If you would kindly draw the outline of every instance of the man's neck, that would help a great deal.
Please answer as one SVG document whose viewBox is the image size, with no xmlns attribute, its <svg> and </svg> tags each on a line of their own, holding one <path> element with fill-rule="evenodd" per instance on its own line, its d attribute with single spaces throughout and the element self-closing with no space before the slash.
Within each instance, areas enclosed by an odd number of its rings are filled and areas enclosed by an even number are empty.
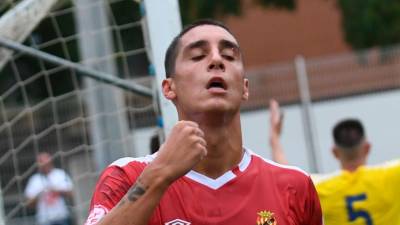
<svg viewBox="0 0 400 225">
<path fill-rule="evenodd" d="M 207 155 L 200 163 L 195 166 L 194 170 L 204 175 L 214 179 L 219 177 L 237 165 L 238 165 L 242 158 L 243 154 L 242 138 L 240 122 L 240 114 L 238 113 L 230 118 L 210 118 L 196 121 L 205 134 L 205 139 L 207 143 Z"/>
<path fill-rule="evenodd" d="M 367 163 L 364 161 L 357 160 L 359 161 L 352 161 L 342 162 L 341 164 L 342 170 L 345 170 L 350 172 L 354 172 L 361 166 L 363 166 Z"/>
</svg>

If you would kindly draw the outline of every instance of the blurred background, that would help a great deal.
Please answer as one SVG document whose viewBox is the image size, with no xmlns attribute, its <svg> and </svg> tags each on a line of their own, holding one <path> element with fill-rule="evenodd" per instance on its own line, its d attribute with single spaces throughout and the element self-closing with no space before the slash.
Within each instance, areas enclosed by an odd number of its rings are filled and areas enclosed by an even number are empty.
<svg viewBox="0 0 400 225">
<path fill-rule="evenodd" d="M 331 173 L 339 168 L 330 151 L 332 144 L 331 129 L 338 120 L 351 117 L 362 120 L 373 149 L 368 164 L 375 164 L 399 157 L 400 139 L 398 135 L 400 108 L 400 54 L 398 44 L 400 40 L 400 2 L 393 0 L 352 0 L 171 0 L 0 0 L 0 38 L 5 38 L 30 48 L 11 51 L 0 48 L 0 179 L 1 184 L 0 211 L 0 224 L 32 224 L 35 210 L 26 206 L 24 191 L 28 178 L 38 170 L 35 158 L 40 151 L 49 151 L 57 167 L 65 170 L 74 181 L 73 198 L 68 202 L 73 224 L 83 224 L 95 183 L 102 169 L 118 158 L 126 156 L 139 157 L 150 153 L 150 139 L 155 135 L 162 141 L 165 127 L 175 119 L 163 99 L 157 99 L 159 83 L 164 75 L 159 66 L 164 56 L 165 44 L 160 48 L 158 43 L 168 43 L 181 27 L 199 18 L 212 18 L 224 21 L 237 37 L 244 55 L 246 75 L 250 82 L 250 99 L 242 105 L 242 127 L 245 146 L 262 156 L 270 159 L 268 103 L 272 97 L 282 104 L 285 116 L 282 139 L 289 163 L 310 172 Z M 105 73 L 113 81 L 107 82 L 92 79 L 93 70 Z M 65 61 L 50 62 L 42 53 L 50 54 Z M 166 9 L 156 15 L 151 7 Z M 117 80 L 129 86 L 121 88 Z M 0 39 L 0 47 L 6 45 Z"/>
</svg>

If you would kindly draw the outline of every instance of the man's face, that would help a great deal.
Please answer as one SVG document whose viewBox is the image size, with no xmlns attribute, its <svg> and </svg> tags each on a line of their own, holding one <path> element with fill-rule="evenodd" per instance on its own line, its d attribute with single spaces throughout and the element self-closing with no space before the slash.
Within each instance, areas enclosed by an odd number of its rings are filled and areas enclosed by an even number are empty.
<svg viewBox="0 0 400 225">
<path fill-rule="evenodd" d="M 38 155 L 37 160 L 38 165 L 38 169 L 40 173 L 47 174 L 51 171 L 52 167 L 51 156 L 49 154 L 45 153 L 42 153 Z"/>
<path fill-rule="evenodd" d="M 224 112 L 234 112 L 238 110 L 242 100 L 247 100 L 248 94 L 248 81 L 244 77 L 244 70 L 242 60 L 242 56 L 236 40 L 229 32 L 220 27 L 212 25 L 201 25 L 190 30 L 181 38 L 175 66 L 175 74 L 172 75 L 171 82 L 171 89 L 174 93 L 172 100 L 175 102 L 178 112 L 182 110 L 188 113 L 219 111 Z"/>
</svg>

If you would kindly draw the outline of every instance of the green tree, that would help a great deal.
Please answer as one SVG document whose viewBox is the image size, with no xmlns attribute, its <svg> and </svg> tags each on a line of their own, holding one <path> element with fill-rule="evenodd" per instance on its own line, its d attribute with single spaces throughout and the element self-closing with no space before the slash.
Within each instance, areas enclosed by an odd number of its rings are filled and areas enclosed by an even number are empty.
<svg viewBox="0 0 400 225">
<path fill-rule="evenodd" d="M 353 49 L 362 49 L 376 46 L 385 47 L 398 43 L 400 40 L 400 0 L 338 0 L 338 6 L 342 13 L 342 24 L 345 35 L 346 42 L 350 44 Z"/>
<path fill-rule="evenodd" d="M 187 24 L 197 19 L 202 18 L 222 18 L 229 15 L 239 16 L 243 14 L 242 8 L 244 0 L 179 0 L 181 15 L 183 24 Z M 252 0 L 252 3 L 259 5 L 266 8 L 279 8 L 284 9 L 291 10 L 295 9 L 296 5 L 296 0 Z"/>
</svg>

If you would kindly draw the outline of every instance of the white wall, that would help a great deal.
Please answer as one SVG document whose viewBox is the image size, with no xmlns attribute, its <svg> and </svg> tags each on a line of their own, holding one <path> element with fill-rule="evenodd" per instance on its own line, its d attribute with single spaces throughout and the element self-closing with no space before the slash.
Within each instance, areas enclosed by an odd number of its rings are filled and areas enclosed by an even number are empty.
<svg viewBox="0 0 400 225">
<path fill-rule="evenodd" d="M 400 157 L 400 133 L 398 128 L 400 125 L 400 91 L 392 91 L 383 93 L 360 96 L 320 102 L 314 103 L 312 109 L 316 131 L 320 158 L 319 164 L 322 172 L 329 172 L 338 169 L 339 165 L 331 154 L 331 148 L 332 144 L 331 131 L 335 123 L 341 119 L 351 117 L 358 118 L 363 122 L 367 136 L 372 145 L 372 149 L 368 164 L 376 164 L 391 159 Z M 283 107 L 285 114 L 285 120 L 283 130 L 282 142 L 285 149 L 289 163 L 295 165 L 299 166 L 305 170 L 309 170 L 302 125 L 300 108 L 297 104 L 291 106 Z M 268 142 L 268 110 L 258 110 L 260 111 L 247 112 L 242 114 L 242 127 L 244 135 L 244 144 L 260 155 L 270 158 L 270 148 Z"/>
</svg>

